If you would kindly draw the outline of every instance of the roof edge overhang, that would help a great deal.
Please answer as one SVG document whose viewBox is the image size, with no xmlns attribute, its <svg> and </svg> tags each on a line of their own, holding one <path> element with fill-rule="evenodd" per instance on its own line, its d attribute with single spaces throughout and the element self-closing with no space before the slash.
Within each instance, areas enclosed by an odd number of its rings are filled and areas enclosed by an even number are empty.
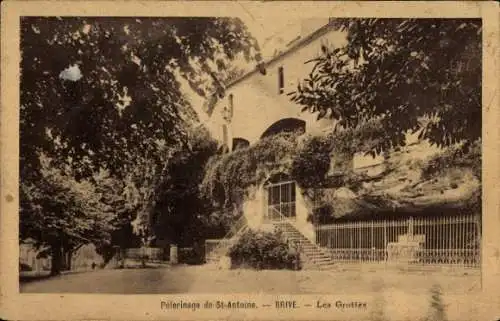
<svg viewBox="0 0 500 321">
<path fill-rule="evenodd" d="M 285 51 L 277 55 L 266 61 L 262 61 L 258 66 L 240 77 L 229 83 L 225 85 L 226 90 L 227 90 L 241 82 L 260 71 L 259 65 L 261 64 L 267 66 L 274 63 L 295 51 L 295 50 L 299 49 L 308 44 L 327 33 L 329 31 L 333 29 L 333 23 L 329 22 L 307 36 L 298 41 L 292 46 Z"/>
</svg>

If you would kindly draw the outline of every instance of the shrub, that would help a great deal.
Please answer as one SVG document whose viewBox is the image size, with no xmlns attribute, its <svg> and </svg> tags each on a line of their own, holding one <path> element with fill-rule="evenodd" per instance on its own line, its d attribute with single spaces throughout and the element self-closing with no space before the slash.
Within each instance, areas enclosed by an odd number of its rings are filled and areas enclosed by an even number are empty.
<svg viewBox="0 0 500 321">
<path fill-rule="evenodd" d="M 247 267 L 258 269 L 298 269 L 300 262 L 299 253 L 285 242 L 280 232 L 258 232 L 250 230 L 244 233 L 236 244 L 232 246 L 229 252 L 232 268 Z"/>
</svg>

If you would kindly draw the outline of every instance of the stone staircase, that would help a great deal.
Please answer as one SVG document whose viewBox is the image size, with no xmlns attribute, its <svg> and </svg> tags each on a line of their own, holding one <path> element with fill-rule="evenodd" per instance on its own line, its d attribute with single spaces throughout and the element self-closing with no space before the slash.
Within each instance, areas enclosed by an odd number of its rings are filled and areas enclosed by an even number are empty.
<svg viewBox="0 0 500 321">
<path fill-rule="evenodd" d="M 336 265 L 330 254 L 327 250 L 320 247 L 305 237 L 287 218 L 280 216 L 280 220 L 270 222 L 274 228 L 281 231 L 287 241 L 297 245 L 301 255 L 302 269 L 315 270 L 328 270 L 333 269 Z M 213 266 L 220 268 L 229 268 L 230 264 L 228 260 L 227 254 L 232 245 L 235 244 L 242 234 L 249 228 L 245 219 L 243 217 L 235 223 L 225 237 L 218 240 L 218 245 L 206 253 L 205 259 L 206 265 Z"/>
<path fill-rule="evenodd" d="M 288 241 L 298 245 L 299 247 L 303 264 L 302 268 L 312 270 L 329 270 L 335 268 L 335 263 L 328 251 L 319 247 L 308 239 L 288 221 L 284 220 L 273 223 L 276 228 L 282 231 L 285 237 Z"/>
</svg>

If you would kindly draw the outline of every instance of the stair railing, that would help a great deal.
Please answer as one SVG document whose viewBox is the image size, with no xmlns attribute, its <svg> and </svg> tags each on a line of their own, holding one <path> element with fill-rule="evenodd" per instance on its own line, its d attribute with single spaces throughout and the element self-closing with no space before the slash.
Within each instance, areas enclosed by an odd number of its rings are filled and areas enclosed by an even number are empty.
<svg viewBox="0 0 500 321">
<path fill-rule="evenodd" d="M 283 217 L 285 217 L 289 220 L 293 219 L 289 217 L 284 216 L 282 210 L 283 206 L 291 206 L 291 205 L 295 206 L 295 202 L 285 202 L 287 203 L 283 203 L 271 205 L 267 205 L 267 209 L 268 209 L 264 219 L 267 222 L 279 221 L 283 219 Z M 277 213 L 278 215 L 273 214 L 269 215 L 269 209 L 270 209 L 274 212 L 272 213 Z M 289 210 L 292 207 L 288 207 Z"/>
<path fill-rule="evenodd" d="M 235 221 L 223 238 L 220 239 L 218 244 L 208 253 L 207 252 L 206 257 L 214 254 L 216 255 L 221 254 L 229 248 L 234 242 L 235 237 L 245 230 L 248 226 L 246 218 L 243 214 L 236 222 Z"/>
<path fill-rule="evenodd" d="M 295 224 L 296 222 L 288 217 L 284 215 L 274 207 L 269 207 L 272 208 L 278 214 L 280 219 L 279 222 L 283 222 L 291 225 L 296 231 L 302 235 L 303 235 L 301 231 L 297 228 Z M 309 241 L 309 243 L 313 245 L 316 249 L 322 252 L 325 250 L 315 243 L 316 242 Z M 299 247 L 301 247 L 303 242 L 304 241 L 301 241 L 297 242 L 293 242 L 296 246 L 298 242 Z M 288 238 L 285 234 L 286 241 L 289 242 Z"/>
</svg>

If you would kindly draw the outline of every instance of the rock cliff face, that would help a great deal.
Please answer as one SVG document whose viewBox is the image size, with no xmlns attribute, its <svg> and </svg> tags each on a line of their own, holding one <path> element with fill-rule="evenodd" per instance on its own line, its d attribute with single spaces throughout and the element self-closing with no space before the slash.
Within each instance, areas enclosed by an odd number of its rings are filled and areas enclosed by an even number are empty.
<svg viewBox="0 0 500 321">
<path fill-rule="evenodd" d="M 445 152 L 437 149 L 430 149 L 426 143 L 417 143 L 390 155 L 385 165 L 386 167 L 376 180 L 363 184 L 362 194 L 376 196 L 383 196 L 401 204 L 427 205 L 442 203 L 455 203 L 467 200 L 480 189 L 481 183 L 479 178 L 475 176 L 472 168 L 460 165 L 451 164 L 442 170 L 429 177 L 425 174 L 424 170 L 432 159 Z"/>
<path fill-rule="evenodd" d="M 450 163 L 443 168 L 429 175 L 426 170 L 431 162 L 448 152 L 430 146 L 424 142 L 416 142 L 401 149 L 390 153 L 385 162 L 372 166 L 355 169 L 352 174 L 358 182 L 359 189 L 352 190 L 347 187 L 335 188 L 325 188 L 315 192 L 314 196 L 309 193 L 308 198 L 316 197 L 316 201 L 310 203 L 314 207 L 330 207 L 329 211 L 334 218 L 364 217 L 368 218 L 378 212 L 392 212 L 396 213 L 423 211 L 429 208 L 438 209 L 464 208 L 472 203 L 478 202 L 481 192 L 481 182 L 474 168 L 462 162 Z"/>
</svg>

